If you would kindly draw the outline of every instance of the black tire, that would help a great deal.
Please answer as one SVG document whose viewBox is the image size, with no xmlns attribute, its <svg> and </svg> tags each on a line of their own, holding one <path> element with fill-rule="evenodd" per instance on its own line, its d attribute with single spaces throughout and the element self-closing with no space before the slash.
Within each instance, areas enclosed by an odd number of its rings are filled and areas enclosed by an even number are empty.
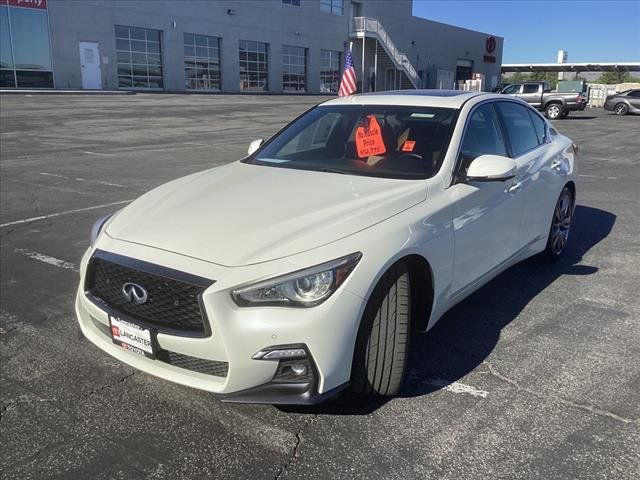
<svg viewBox="0 0 640 480">
<path fill-rule="evenodd" d="M 545 108 L 545 115 L 548 119 L 553 120 L 560 118 L 563 110 L 561 104 L 556 102 L 555 102 L 548 104 Z"/>
<path fill-rule="evenodd" d="M 614 111 L 616 115 L 624 116 L 628 113 L 629 109 L 628 105 L 622 102 L 620 102 L 614 106 Z"/>
<path fill-rule="evenodd" d="M 408 269 L 403 263 L 397 263 L 386 272 L 376 286 L 365 308 L 357 336 L 352 367 L 351 388 L 355 393 L 374 395 L 393 395 L 399 391 L 404 376 L 408 352 L 410 325 L 410 281 Z"/>
<path fill-rule="evenodd" d="M 559 259 L 565 251 L 568 243 L 570 230 L 573 218 L 574 206 L 574 196 L 569 188 L 565 186 L 558 199 L 552 215 L 550 231 L 544 255 L 548 260 L 555 261 Z"/>
</svg>

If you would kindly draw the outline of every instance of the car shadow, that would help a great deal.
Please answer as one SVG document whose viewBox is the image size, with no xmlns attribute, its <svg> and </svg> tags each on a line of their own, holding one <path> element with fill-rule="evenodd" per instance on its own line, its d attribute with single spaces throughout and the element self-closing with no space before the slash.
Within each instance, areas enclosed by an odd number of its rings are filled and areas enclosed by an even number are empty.
<svg viewBox="0 0 640 480">
<path fill-rule="evenodd" d="M 565 121 L 568 120 L 589 120 L 597 118 L 596 116 L 574 116 L 570 115 L 566 117 L 559 120 Z"/>
<path fill-rule="evenodd" d="M 581 264 L 584 255 L 610 234 L 617 217 L 609 212 L 594 208 L 578 205 L 575 211 L 571 240 L 564 256 L 555 263 L 545 262 L 535 256 L 512 267 L 447 312 L 444 316 L 426 335 L 413 335 L 405 380 L 398 397 L 412 397 L 424 395 L 446 387 L 471 372 L 485 360 L 497 344 L 502 329 L 515 319 L 528 303 L 562 275 L 590 275 L 598 271 L 598 266 Z M 364 415 L 372 413 L 394 397 L 369 397 L 345 393 L 337 398 L 316 406 L 306 407 L 278 407 L 282 410 L 289 412 L 335 415 Z"/>
</svg>

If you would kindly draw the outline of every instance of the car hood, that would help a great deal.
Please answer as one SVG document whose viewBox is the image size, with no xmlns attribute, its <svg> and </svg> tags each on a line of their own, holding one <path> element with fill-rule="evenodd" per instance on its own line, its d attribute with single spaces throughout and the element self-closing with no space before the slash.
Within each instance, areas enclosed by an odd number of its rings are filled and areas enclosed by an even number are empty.
<svg viewBox="0 0 640 480">
<path fill-rule="evenodd" d="M 113 238 L 154 247 L 200 259 L 224 266 L 240 266 L 269 261 L 313 249 L 348 236 L 390 217 L 426 199 L 425 181 L 389 179 L 261 166 L 236 162 L 173 181 L 150 191 L 119 212 L 107 225 L 106 233 Z"/>
</svg>

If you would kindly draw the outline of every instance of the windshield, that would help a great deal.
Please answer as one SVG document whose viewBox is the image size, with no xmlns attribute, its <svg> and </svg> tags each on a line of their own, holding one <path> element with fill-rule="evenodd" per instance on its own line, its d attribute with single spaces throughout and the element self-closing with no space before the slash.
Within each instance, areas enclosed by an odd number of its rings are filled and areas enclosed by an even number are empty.
<svg viewBox="0 0 640 480">
<path fill-rule="evenodd" d="M 446 154 L 458 111 L 454 109 L 429 107 L 383 106 L 319 106 L 294 121 L 262 148 L 244 161 L 248 163 L 284 168 L 290 168 L 393 178 L 429 178 L 437 173 Z"/>
</svg>

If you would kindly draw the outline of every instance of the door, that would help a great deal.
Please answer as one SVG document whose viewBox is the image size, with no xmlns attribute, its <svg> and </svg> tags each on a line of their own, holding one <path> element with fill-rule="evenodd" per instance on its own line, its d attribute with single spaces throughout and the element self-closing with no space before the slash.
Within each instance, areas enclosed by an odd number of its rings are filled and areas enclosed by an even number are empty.
<svg viewBox="0 0 640 480">
<path fill-rule="evenodd" d="M 539 108 L 541 104 L 542 94 L 543 87 L 537 84 L 524 84 L 522 88 L 522 93 L 517 96 L 533 106 Z"/>
<path fill-rule="evenodd" d="M 102 89 L 100 58 L 98 44 L 97 42 L 79 42 L 82 83 L 82 88 L 94 90 Z"/>
<path fill-rule="evenodd" d="M 506 87 L 500 92 L 504 94 L 519 96 L 517 95 L 519 95 L 521 91 L 522 85 L 517 84 L 513 84 Z"/>
<path fill-rule="evenodd" d="M 358 1 L 354 1 L 352 0 L 351 4 L 352 10 L 352 18 L 361 17 L 362 17 L 362 4 Z"/>
<path fill-rule="evenodd" d="M 473 61 L 469 60 L 461 59 L 457 59 L 456 76 L 456 84 L 464 83 L 466 80 L 470 80 L 472 77 L 473 65 Z"/>
<path fill-rule="evenodd" d="M 518 178 L 524 203 L 520 229 L 520 247 L 524 248 L 546 238 L 548 234 L 553 210 L 562 187 L 567 182 L 566 175 L 569 170 L 569 164 L 564 151 L 555 144 L 551 143 L 547 123 L 539 113 L 525 106 L 511 102 L 497 102 L 497 108 L 508 136 L 513 156 L 521 173 Z"/>
<path fill-rule="evenodd" d="M 631 90 L 633 91 L 629 92 L 627 96 L 632 109 L 639 110 L 640 110 L 640 90 Z"/>
<path fill-rule="evenodd" d="M 455 251 L 452 296 L 456 297 L 515 254 L 518 250 L 520 221 L 523 205 L 523 197 L 519 193 L 516 180 L 479 182 L 464 180 L 467 168 L 474 159 L 483 154 L 490 154 L 508 156 L 508 149 L 503 130 L 496 111 L 492 102 L 486 102 L 474 108 L 468 118 L 461 149 L 456 183 L 448 189 L 453 207 L 454 246 Z"/>
<path fill-rule="evenodd" d="M 385 90 L 387 91 L 396 89 L 396 69 L 392 68 L 387 68 L 385 71 Z"/>
</svg>

